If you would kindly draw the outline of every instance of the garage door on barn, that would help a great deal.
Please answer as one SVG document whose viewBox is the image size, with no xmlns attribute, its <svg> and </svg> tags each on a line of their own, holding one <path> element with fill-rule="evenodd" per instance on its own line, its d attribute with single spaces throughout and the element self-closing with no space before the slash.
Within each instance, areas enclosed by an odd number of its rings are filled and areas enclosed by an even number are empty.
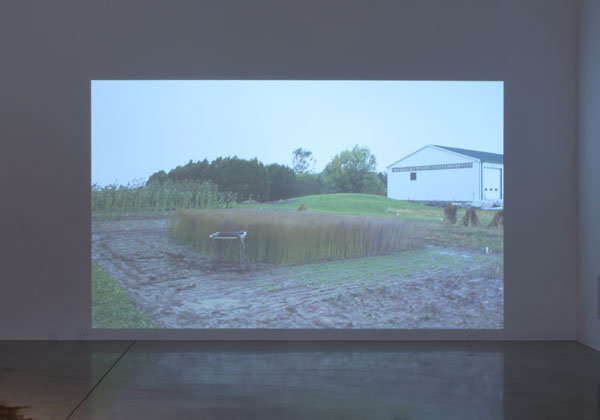
<svg viewBox="0 0 600 420">
<path fill-rule="evenodd" d="M 483 167 L 483 192 L 484 200 L 498 200 L 502 199 L 502 170 L 497 168 L 489 168 Z"/>
</svg>

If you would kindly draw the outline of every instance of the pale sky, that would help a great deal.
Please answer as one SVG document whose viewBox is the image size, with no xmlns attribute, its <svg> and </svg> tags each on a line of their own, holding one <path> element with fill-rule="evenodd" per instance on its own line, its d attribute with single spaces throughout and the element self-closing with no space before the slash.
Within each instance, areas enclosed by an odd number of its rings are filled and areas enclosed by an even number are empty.
<svg viewBox="0 0 600 420">
<path fill-rule="evenodd" d="M 503 154 L 503 82 L 407 81 L 205 81 L 91 81 L 92 157 L 92 182 L 103 186 L 112 183 L 125 184 L 134 180 L 145 180 L 153 173 L 162 169 L 166 172 L 187 162 L 235 155 L 245 159 L 256 158 L 266 164 L 277 163 L 291 166 L 293 150 L 300 147 L 313 153 L 318 173 L 340 151 L 353 148 L 355 144 L 368 147 L 377 159 L 378 171 L 427 144 L 434 144 Z"/>
</svg>

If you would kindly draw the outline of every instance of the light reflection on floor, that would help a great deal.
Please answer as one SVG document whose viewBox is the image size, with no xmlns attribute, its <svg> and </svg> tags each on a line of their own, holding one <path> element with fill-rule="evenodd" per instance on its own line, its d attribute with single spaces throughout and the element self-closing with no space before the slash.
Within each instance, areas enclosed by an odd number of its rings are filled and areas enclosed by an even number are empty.
<svg viewBox="0 0 600 420">
<path fill-rule="evenodd" d="M 599 414 L 600 354 L 577 343 L 490 343 L 422 342 L 387 343 L 281 343 L 137 342 L 126 352 L 130 342 L 47 343 L 37 342 L 2 342 L 0 346 L 0 404 L 27 406 L 22 413 L 34 419 L 64 419 L 72 412 L 71 419 L 231 419 L 437 419 L 597 419 Z"/>
</svg>

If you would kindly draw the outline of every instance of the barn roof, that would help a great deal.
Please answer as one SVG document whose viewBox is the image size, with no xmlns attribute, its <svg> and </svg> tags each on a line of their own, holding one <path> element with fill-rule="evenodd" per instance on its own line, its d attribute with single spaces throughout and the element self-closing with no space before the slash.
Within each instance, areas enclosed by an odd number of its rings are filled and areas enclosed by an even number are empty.
<svg viewBox="0 0 600 420">
<path fill-rule="evenodd" d="M 438 145 L 434 146 L 440 148 L 460 154 L 472 157 L 481 161 L 492 163 L 503 164 L 503 154 L 499 154 L 465 149 L 443 146 Z"/>
</svg>

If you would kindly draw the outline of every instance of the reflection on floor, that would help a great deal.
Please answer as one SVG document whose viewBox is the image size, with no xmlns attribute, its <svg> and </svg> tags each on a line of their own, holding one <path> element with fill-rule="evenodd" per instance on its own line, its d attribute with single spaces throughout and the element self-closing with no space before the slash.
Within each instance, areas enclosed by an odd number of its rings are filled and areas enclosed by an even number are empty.
<svg viewBox="0 0 600 420">
<path fill-rule="evenodd" d="M 133 342 L 0 342 L 0 405 L 23 406 L 22 416 L 34 419 L 388 419 L 545 419 L 598 419 L 600 412 L 600 353 L 572 342 L 500 343 L 403 342 L 397 343 L 288 343 Z"/>
</svg>

